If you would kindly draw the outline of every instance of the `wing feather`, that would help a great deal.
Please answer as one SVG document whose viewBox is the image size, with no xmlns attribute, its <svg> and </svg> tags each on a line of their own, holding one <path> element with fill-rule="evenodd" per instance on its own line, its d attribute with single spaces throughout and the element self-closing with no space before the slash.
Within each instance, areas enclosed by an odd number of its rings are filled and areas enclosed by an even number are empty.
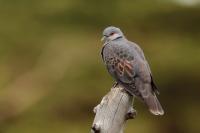
<svg viewBox="0 0 200 133">
<path fill-rule="evenodd" d="M 134 68 L 131 62 L 125 59 L 117 59 L 116 63 L 113 65 L 113 67 L 115 71 L 117 77 L 120 82 L 127 83 L 133 83 L 134 79 L 134 75 L 135 75 L 133 68 L 134 70 Z"/>
</svg>

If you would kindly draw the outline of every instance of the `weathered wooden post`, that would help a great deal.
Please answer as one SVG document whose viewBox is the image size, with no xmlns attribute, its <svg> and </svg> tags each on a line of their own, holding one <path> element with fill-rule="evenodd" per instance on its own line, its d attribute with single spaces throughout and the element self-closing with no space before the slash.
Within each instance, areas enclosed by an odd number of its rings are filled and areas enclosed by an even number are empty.
<svg viewBox="0 0 200 133">
<path fill-rule="evenodd" d="M 129 95 L 121 86 L 116 86 L 110 89 L 112 90 L 108 93 L 108 94 L 104 96 L 100 104 L 99 104 L 94 108 L 94 112 L 96 113 L 92 127 L 91 132 L 94 133 L 123 133 L 123 131 L 125 124 L 126 120 L 131 119 L 132 119 L 136 116 L 136 112 L 133 108 L 132 105 L 134 100 L 133 96 Z"/>
</svg>

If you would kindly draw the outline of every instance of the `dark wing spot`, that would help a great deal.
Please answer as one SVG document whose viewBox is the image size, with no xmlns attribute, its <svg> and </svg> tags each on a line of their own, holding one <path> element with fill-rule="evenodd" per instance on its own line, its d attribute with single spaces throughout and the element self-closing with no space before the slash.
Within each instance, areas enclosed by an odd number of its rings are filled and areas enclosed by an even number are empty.
<svg viewBox="0 0 200 133">
<path fill-rule="evenodd" d="M 132 56 L 130 56 L 127 58 L 129 61 L 134 60 L 134 57 Z"/>
<path fill-rule="evenodd" d="M 126 54 L 122 55 L 125 57 L 123 58 L 127 58 L 128 55 Z"/>
</svg>

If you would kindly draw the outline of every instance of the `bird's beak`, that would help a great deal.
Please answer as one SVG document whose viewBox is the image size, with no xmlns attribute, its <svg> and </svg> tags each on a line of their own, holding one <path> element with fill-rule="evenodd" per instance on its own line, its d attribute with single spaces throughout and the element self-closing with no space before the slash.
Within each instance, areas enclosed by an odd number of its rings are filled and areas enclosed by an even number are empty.
<svg viewBox="0 0 200 133">
<path fill-rule="evenodd" d="M 106 36 L 103 36 L 101 39 L 102 42 L 104 42 L 106 38 Z"/>
</svg>

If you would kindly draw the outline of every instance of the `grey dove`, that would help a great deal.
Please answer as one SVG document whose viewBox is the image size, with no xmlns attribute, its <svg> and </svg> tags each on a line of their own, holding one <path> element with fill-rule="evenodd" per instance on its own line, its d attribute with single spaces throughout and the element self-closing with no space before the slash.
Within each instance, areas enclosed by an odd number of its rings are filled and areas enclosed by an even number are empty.
<svg viewBox="0 0 200 133">
<path fill-rule="evenodd" d="M 150 112 L 155 115 L 163 115 L 164 111 L 161 105 L 156 96 L 156 93 L 158 93 L 158 90 L 153 79 L 151 71 L 147 61 L 146 60 L 144 54 L 142 50 L 137 44 L 130 41 L 126 39 L 126 38 L 120 29 L 112 26 L 106 28 L 103 32 L 103 36 L 102 40 L 104 41 L 104 44 L 101 52 L 102 58 L 106 66 L 108 71 L 113 78 L 114 78 L 117 83 L 124 87 L 127 92 L 131 95 L 135 96 L 142 100 L 148 107 Z"/>
</svg>

